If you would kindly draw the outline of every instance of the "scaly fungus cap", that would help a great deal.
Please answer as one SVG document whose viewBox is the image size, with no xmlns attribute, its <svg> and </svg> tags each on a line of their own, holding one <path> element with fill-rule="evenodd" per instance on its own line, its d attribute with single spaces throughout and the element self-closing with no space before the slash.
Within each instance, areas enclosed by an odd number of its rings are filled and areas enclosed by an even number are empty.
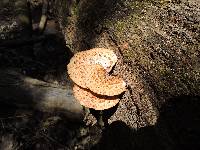
<svg viewBox="0 0 200 150">
<path fill-rule="evenodd" d="M 95 49 L 91 49 L 90 51 L 87 51 L 91 53 L 91 55 L 90 64 L 98 64 L 102 66 L 107 72 L 110 72 L 115 64 L 116 64 L 117 60 L 117 57 L 113 50 L 102 48 L 93 48 Z"/>
<path fill-rule="evenodd" d="M 77 53 L 72 57 L 69 64 L 67 65 L 68 73 L 70 77 L 75 83 L 84 88 L 86 88 L 86 84 L 85 81 L 87 81 L 92 68 L 90 68 L 90 65 L 94 64 L 98 64 L 102 66 L 107 72 L 110 72 L 117 61 L 117 57 L 113 50 L 102 48 L 95 48 L 93 49 Z"/>
<path fill-rule="evenodd" d="M 116 105 L 119 101 L 119 99 L 115 97 L 101 96 L 96 95 L 92 93 L 88 89 L 84 89 L 76 85 L 74 85 L 73 90 L 75 98 L 80 102 L 80 104 L 86 107 L 95 109 L 96 110 L 101 110 L 108 109 Z"/>
<path fill-rule="evenodd" d="M 95 93 L 102 95 L 113 96 L 118 95 L 125 91 L 126 89 L 126 84 L 123 80 L 122 78 L 115 76 L 109 76 L 108 74 L 102 66 L 98 65 L 91 65 L 93 69 L 90 74 L 89 78 L 90 79 L 86 81 L 86 85 L 88 89 L 89 89 Z"/>
</svg>

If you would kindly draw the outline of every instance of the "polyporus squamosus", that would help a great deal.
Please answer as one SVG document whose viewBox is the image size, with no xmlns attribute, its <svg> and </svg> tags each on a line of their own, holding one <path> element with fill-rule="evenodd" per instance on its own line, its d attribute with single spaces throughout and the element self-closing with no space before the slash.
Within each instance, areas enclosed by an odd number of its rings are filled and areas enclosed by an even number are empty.
<svg viewBox="0 0 200 150">
<path fill-rule="evenodd" d="M 120 78 L 116 76 L 112 76 L 108 75 L 108 74 L 102 66 L 98 65 L 92 65 L 94 66 L 92 71 L 91 72 L 89 76 L 89 79 L 86 81 L 87 85 L 86 85 L 88 89 L 89 89 L 95 93 L 102 95 L 113 96 L 118 95 L 125 91 L 126 89 L 125 87 L 126 85 L 122 78 Z"/>
<path fill-rule="evenodd" d="M 78 85 L 84 88 L 87 88 L 86 83 L 86 82 L 88 79 L 89 73 L 90 75 L 92 68 L 89 66 L 93 64 L 98 64 L 102 66 L 107 72 L 110 72 L 117 61 L 117 57 L 115 53 L 111 50 L 103 48 L 95 48 L 93 49 L 77 53 L 72 57 L 69 64 L 67 65 L 68 73 L 71 79 Z"/>
<path fill-rule="evenodd" d="M 86 107 L 95 109 L 96 110 L 102 110 L 110 108 L 116 105 L 119 101 L 120 100 L 116 97 L 110 97 L 110 98 L 106 96 L 97 96 L 93 93 L 91 93 L 91 91 L 87 89 L 84 89 L 78 86 L 79 85 L 74 85 L 73 89 L 74 95 L 77 100 L 79 100 L 80 104 Z"/>
<path fill-rule="evenodd" d="M 89 50 L 80 52 L 75 54 L 71 60 L 69 61 L 72 63 L 77 62 L 77 59 L 79 64 L 77 65 L 86 64 L 99 64 L 103 66 L 108 72 L 110 72 L 112 68 L 115 64 L 117 61 L 117 57 L 113 50 L 102 48 L 94 48 Z"/>
<path fill-rule="evenodd" d="M 117 61 L 117 57 L 113 50 L 101 48 L 95 48 L 90 50 L 80 52 L 74 55 L 70 61 L 70 62 L 67 67 L 69 76 L 77 85 L 74 86 L 73 90 L 75 98 L 80 102 L 80 104 L 86 107 L 95 109 L 96 110 L 101 110 L 108 109 L 116 105 L 119 101 L 119 99 L 115 96 L 119 95 L 126 90 L 126 85 L 122 78 L 120 78 L 116 76 L 111 76 L 108 74 L 116 63 Z"/>
</svg>

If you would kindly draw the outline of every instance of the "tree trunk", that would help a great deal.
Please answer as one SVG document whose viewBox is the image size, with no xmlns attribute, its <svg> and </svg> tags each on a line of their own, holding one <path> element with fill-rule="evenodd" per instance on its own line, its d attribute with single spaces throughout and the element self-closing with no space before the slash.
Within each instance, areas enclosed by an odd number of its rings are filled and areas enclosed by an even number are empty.
<svg viewBox="0 0 200 150">
<path fill-rule="evenodd" d="M 66 40 L 66 44 L 74 53 L 96 47 L 103 47 L 115 50 L 119 57 L 119 60 L 113 71 L 113 75 L 120 75 L 128 84 L 128 90 L 123 96 L 115 113 L 109 120 L 110 123 L 116 120 L 122 120 L 131 127 L 136 128 L 148 125 L 154 125 L 157 121 L 161 108 L 166 102 L 175 97 L 200 95 L 200 61 L 199 57 L 200 53 L 200 30 L 199 26 L 200 22 L 200 3 L 190 0 L 173 1 L 161 0 L 144 1 L 136 0 L 123 1 L 105 0 L 100 1 L 96 0 L 82 0 L 71 7 L 72 15 L 68 16 L 64 13 L 69 11 L 60 11 L 59 21 Z M 65 5 L 57 5 L 62 6 L 62 10 Z"/>
</svg>

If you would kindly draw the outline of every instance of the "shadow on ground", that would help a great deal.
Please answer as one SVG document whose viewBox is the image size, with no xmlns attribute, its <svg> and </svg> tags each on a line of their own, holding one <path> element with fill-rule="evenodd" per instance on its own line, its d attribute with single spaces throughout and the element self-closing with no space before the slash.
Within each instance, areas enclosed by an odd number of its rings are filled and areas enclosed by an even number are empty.
<svg viewBox="0 0 200 150">
<path fill-rule="evenodd" d="M 3 110 L 1 106 L 0 117 L 1 124 L 0 129 L 0 150 L 28 150 L 32 149 L 37 150 L 41 150 L 45 149 L 49 150 L 60 149 L 58 148 L 64 149 L 74 144 L 73 142 L 76 138 L 78 129 L 80 128 L 81 124 L 76 122 L 72 122 L 67 118 L 58 114 L 50 114 L 37 111 L 32 111 L 23 109 L 19 110 L 19 108 L 9 106 L 8 109 L 4 109 Z M 5 103 L 0 105 L 6 107 Z"/>
<path fill-rule="evenodd" d="M 92 150 L 123 150 L 127 149 L 148 150 L 165 150 L 188 149 L 199 149 L 200 147 L 199 141 L 200 135 L 200 109 L 199 111 L 200 103 L 200 97 L 186 96 L 182 96 L 171 99 L 164 107 L 163 105 L 162 109 L 161 114 L 156 126 L 142 128 L 136 131 L 129 128 L 124 122 L 117 121 L 113 123 L 104 131 L 101 139 L 99 143 L 92 148 Z"/>
</svg>

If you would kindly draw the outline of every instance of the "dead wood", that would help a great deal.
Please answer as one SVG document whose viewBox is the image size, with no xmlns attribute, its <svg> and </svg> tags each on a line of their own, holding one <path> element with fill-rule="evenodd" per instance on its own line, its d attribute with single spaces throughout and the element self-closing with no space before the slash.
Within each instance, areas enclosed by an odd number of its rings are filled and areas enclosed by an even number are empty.
<svg viewBox="0 0 200 150">
<path fill-rule="evenodd" d="M 44 112 L 55 112 L 62 113 L 66 115 L 66 117 L 77 120 L 81 120 L 83 116 L 82 106 L 77 102 L 73 96 L 72 91 L 70 87 L 70 85 L 67 87 L 61 87 L 61 86 L 45 82 L 25 76 L 21 74 L 16 71 L 9 69 L 1 69 L 0 74 L 0 101 L 7 103 L 16 105 L 17 107 L 24 108 L 35 109 Z"/>
</svg>

